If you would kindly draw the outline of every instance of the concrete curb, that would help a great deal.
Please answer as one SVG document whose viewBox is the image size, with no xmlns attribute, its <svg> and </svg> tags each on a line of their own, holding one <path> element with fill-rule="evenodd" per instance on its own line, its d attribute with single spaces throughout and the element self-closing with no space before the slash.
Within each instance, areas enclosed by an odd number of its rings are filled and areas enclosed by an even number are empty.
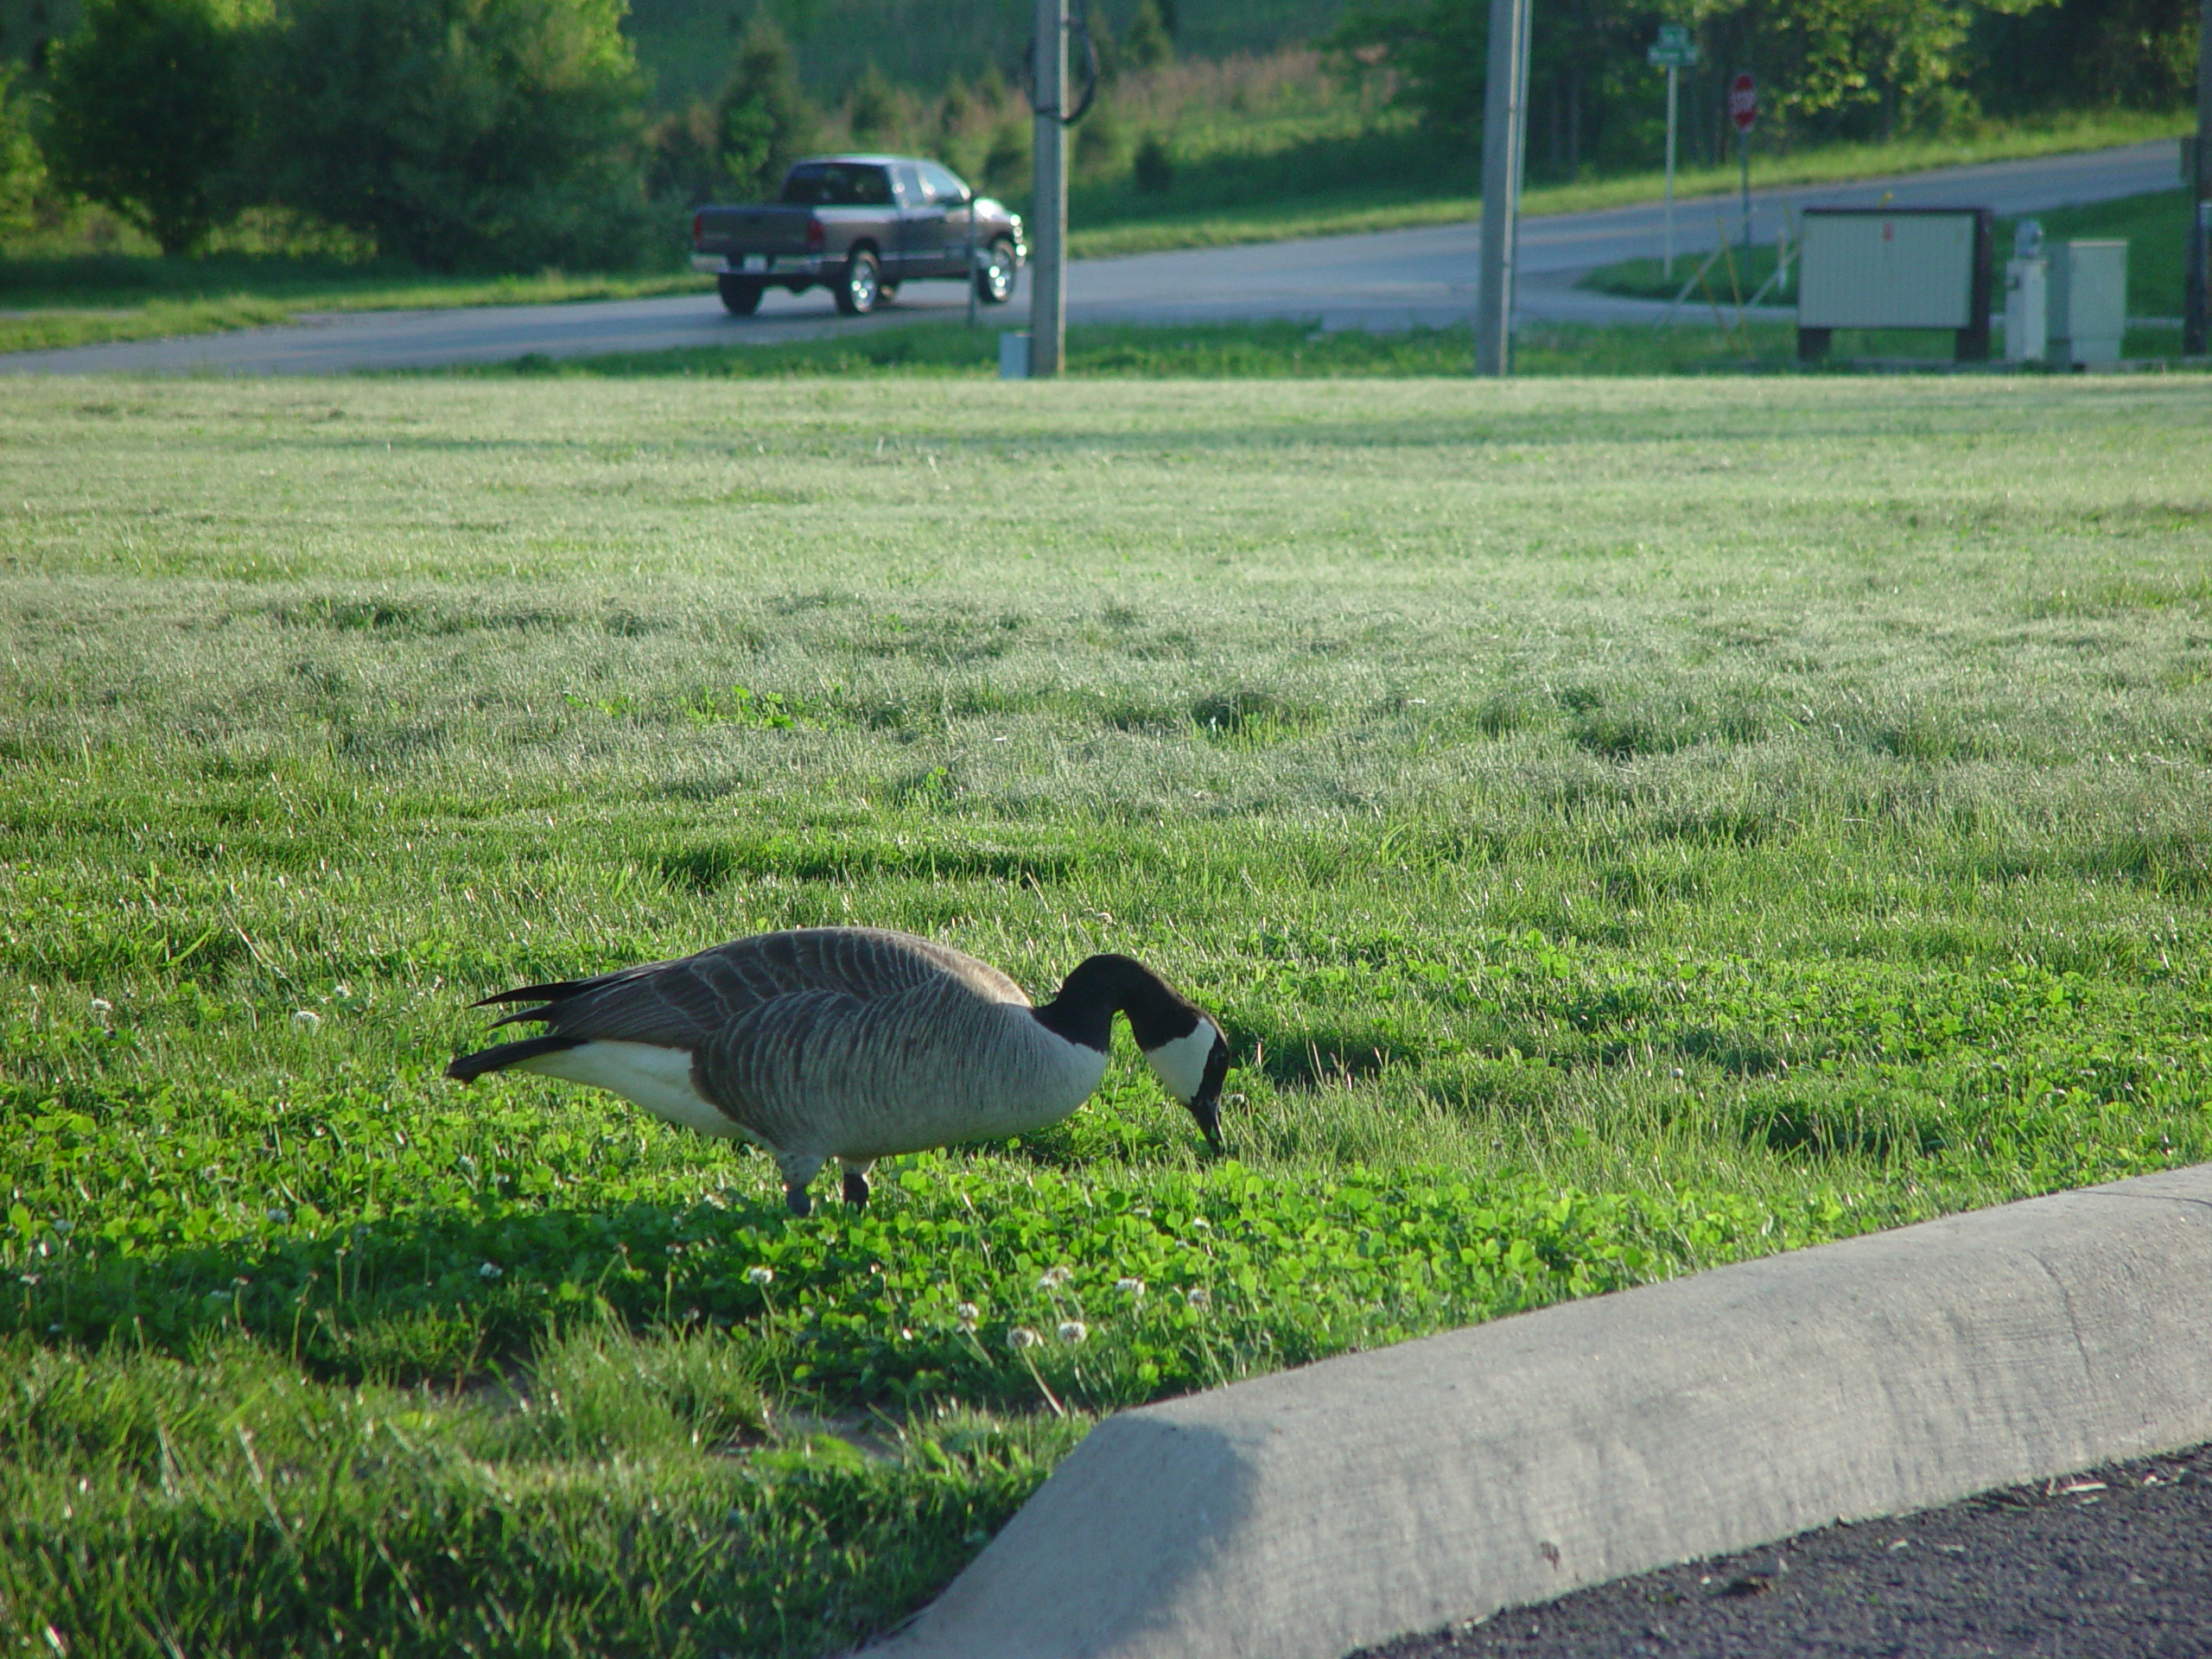
<svg viewBox="0 0 2212 1659">
<path fill-rule="evenodd" d="M 1736 1266 L 1329 1362 L 1117 1415 L 1102 1423 L 945 1594 L 875 1654 L 912 1659 L 1335 1659 L 1355 1648 L 1676 1562 L 1751 1547 L 1835 1521 L 1905 1513 L 1986 1490 L 2212 1440 L 2212 1165 L 2016 1204 Z"/>
</svg>

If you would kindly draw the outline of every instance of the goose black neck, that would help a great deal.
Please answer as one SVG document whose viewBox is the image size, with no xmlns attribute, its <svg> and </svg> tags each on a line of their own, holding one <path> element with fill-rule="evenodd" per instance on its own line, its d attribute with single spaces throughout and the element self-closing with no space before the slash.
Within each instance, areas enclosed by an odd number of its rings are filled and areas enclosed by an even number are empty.
<svg viewBox="0 0 2212 1659">
<path fill-rule="evenodd" d="M 1144 964 L 1124 956 L 1102 953 L 1087 959 L 1069 974 L 1054 1000 L 1032 1010 L 1038 1022 L 1063 1038 L 1104 1053 L 1109 1048 L 1112 1019 L 1116 1011 L 1127 1014 L 1138 1046 L 1148 1052 L 1188 1034 L 1197 1027 L 1199 1012 Z"/>
</svg>

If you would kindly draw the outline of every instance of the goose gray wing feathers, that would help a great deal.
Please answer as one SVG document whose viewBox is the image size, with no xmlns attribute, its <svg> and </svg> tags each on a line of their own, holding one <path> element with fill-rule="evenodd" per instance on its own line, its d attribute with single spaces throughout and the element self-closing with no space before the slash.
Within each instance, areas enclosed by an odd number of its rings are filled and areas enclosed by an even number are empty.
<svg viewBox="0 0 2212 1659">
<path fill-rule="evenodd" d="M 883 930 L 825 928 L 785 931 L 739 940 L 690 957 L 632 967 L 593 978 L 523 988 L 486 999 L 484 1004 L 528 1003 L 497 1022 L 543 1021 L 552 1034 L 575 1041 L 618 1040 L 702 1051 L 745 1026 L 766 1005 L 798 999 L 818 1017 L 824 1005 L 878 1003 L 950 979 L 984 1001 L 1029 1006 L 1029 999 L 1012 980 L 989 964 L 932 941 Z"/>
</svg>

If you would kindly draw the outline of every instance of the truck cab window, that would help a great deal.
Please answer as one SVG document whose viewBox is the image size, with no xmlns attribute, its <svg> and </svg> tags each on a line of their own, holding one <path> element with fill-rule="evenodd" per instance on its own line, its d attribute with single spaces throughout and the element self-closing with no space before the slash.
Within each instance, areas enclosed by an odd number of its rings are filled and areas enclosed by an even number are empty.
<svg viewBox="0 0 2212 1659">
<path fill-rule="evenodd" d="M 891 206 L 893 198 L 887 169 L 880 165 L 831 162 L 794 166 L 786 177 L 781 200 L 784 205 L 810 207 Z"/>
<path fill-rule="evenodd" d="M 918 164 L 923 187 L 932 202 L 949 207 L 958 206 L 968 194 L 966 188 L 956 175 L 943 167 L 925 162 Z"/>
</svg>

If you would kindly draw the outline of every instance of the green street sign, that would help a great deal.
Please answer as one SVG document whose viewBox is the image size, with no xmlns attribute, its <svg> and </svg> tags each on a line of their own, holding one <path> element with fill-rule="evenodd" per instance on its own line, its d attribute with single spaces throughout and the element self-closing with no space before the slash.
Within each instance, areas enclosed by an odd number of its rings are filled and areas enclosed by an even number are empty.
<svg viewBox="0 0 2212 1659">
<path fill-rule="evenodd" d="M 1692 67 L 1698 61 L 1698 48 L 1691 39 L 1688 26 L 1662 23 L 1659 27 L 1657 41 L 1647 50 L 1647 60 L 1653 67 Z"/>
</svg>

